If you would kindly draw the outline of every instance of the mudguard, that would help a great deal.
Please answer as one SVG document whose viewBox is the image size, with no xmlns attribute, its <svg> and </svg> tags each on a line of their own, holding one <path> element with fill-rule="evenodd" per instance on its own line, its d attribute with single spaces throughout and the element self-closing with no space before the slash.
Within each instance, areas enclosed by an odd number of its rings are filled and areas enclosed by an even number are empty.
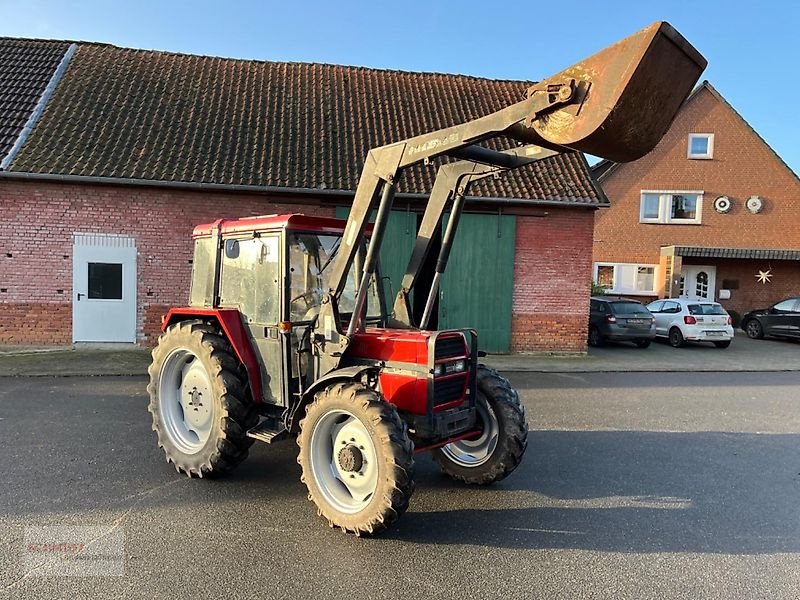
<svg viewBox="0 0 800 600">
<path fill-rule="evenodd" d="M 371 370 L 378 371 L 378 365 L 363 364 L 345 367 L 331 371 L 314 382 L 303 394 L 299 402 L 291 408 L 287 421 L 287 430 L 294 432 L 299 431 L 299 422 L 302 418 L 306 405 L 312 401 L 316 393 L 335 382 L 340 381 L 352 381 L 356 380 L 363 374 Z"/>
<path fill-rule="evenodd" d="M 237 309 L 215 308 L 183 307 L 185 308 L 172 308 L 162 319 L 162 332 L 175 322 L 198 317 L 208 317 L 218 322 L 224 334 L 240 361 L 245 367 L 254 403 L 261 404 L 263 391 L 259 364 L 241 319 L 241 314 Z"/>
</svg>

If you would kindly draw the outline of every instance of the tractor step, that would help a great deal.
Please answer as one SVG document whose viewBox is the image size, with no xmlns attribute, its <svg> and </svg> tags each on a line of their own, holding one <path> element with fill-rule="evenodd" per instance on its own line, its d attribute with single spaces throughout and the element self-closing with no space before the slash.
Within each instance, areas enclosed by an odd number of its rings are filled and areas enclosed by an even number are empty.
<svg viewBox="0 0 800 600">
<path fill-rule="evenodd" d="M 270 418 L 263 418 L 257 425 L 247 431 L 247 436 L 252 438 L 269 444 L 280 441 L 288 437 L 288 432 L 283 425 L 278 419 Z"/>
</svg>

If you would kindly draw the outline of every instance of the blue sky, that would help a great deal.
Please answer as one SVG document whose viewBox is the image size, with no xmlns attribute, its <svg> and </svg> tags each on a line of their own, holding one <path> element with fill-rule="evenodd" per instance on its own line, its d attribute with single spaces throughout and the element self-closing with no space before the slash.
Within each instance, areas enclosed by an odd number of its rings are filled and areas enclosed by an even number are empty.
<svg viewBox="0 0 800 600">
<path fill-rule="evenodd" d="M 656 20 L 668 20 L 710 60 L 705 76 L 797 173 L 800 169 L 800 114 L 800 77 L 796 74 L 800 53 L 800 0 L 741 2 L 731 0 L 591 1 L 587 0 L 448 2 L 402 0 L 395 2 L 308 2 L 148 0 L 127 3 L 93 0 L 60 3 L 54 0 L 0 1 L 0 35 L 100 41 L 125 46 L 231 57 L 349 64 L 385 68 L 459 73 L 496 78 L 542 79 Z"/>
</svg>

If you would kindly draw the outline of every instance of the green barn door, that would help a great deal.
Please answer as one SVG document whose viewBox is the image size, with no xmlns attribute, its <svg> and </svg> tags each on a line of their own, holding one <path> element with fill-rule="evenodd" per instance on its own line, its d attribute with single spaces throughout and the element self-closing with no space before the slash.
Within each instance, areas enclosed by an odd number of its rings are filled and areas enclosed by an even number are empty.
<svg viewBox="0 0 800 600">
<path fill-rule="evenodd" d="M 391 312 L 394 302 L 394 297 L 397 293 L 410 257 L 416 236 L 416 213 L 408 211 L 391 211 L 381 249 L 380 258 L 381 275 L 389 280 L 384 279 L 384 289 L 387 306 L 387 310 Z M 350 207 L 336 207 L 336 217 L 346 219 L 350 211 Z"/>
<path fill-rule="evenodd" d="M 439 329 L 473 328 L 478 331 L 480 349 L 490 352 L 509 352 L 514 278 L 515 230 L 516 221 L 515 216 L 462 214 L 447 269 L 442 279 L 440 291 Z"/>
</svg>

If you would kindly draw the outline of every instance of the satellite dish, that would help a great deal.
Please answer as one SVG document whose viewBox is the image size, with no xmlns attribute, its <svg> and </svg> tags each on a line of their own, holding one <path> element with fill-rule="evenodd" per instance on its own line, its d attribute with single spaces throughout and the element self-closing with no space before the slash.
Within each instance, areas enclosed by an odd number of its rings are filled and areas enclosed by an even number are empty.
<svg viewBox="0 0 800 600">
<path fill-rule="evenodd" d="M 714 202 L 714 207 L 717 212 L 722 214 L 727 213 L 731 210 L 732 204 L 730 200 L 727 196 L 721 196 L 716 198 Z"/>
<path fill-rule="evenodd" d="M 761 198 L 757 196 L 752 196 L 747 199 L 746 204 L 746 208 L 750 213 L 755 214 L 759 213 L 763 208 L 763 202 Z"/>
</svg>

